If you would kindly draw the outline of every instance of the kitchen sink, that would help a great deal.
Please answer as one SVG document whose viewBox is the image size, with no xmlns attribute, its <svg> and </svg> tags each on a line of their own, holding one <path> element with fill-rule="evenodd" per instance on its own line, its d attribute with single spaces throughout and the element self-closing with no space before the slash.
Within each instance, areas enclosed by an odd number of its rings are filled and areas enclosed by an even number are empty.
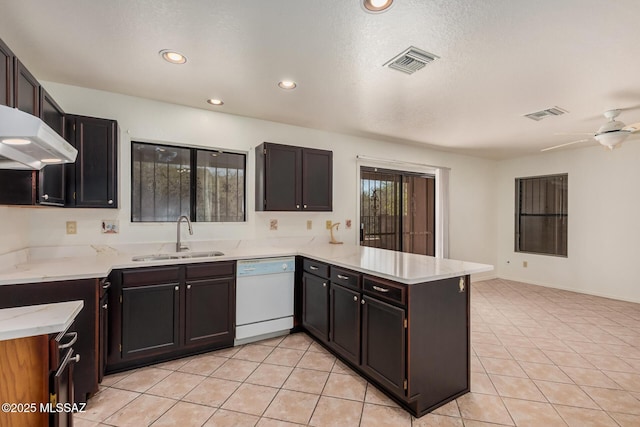
<svg viewBox="0 0 640 427">
<path fill-rule="evenodd" d="M 161 254 L 141 255 L 132 257 L 132 261 L 146 261 L 169 260 L 177 259 L 196 258 L 215 257 L 224 255 L 224 253 L 219 251 L 205 251 L 203 252 L 184 252 L 168 254 Z"/>
</svg>

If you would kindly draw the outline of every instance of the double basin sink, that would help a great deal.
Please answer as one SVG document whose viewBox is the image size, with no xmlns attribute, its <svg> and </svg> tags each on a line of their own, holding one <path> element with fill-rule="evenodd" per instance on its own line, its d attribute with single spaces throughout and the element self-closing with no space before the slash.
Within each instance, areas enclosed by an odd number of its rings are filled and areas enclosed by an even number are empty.
<svg viewBox="0 0 640 427">
<path fill-rule="evenodd" d="M 161 254 L 141 255 L 132 257 L 132 261 L 146 261 L 167 260 L 197 258 L 213 257 L 220 256 L 224 255 L 224 253 L 219 251 L 205 251 L 203 252 L 179 252 L 168 254 Z"/>
</svg>

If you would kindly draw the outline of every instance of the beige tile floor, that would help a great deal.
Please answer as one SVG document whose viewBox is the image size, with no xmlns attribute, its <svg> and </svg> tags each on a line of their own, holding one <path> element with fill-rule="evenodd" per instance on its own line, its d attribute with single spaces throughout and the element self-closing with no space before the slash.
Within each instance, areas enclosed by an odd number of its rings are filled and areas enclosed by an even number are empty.
<svg viewBox="0 0 640 427">
<path fill-rule="evenodd" d="M 537 426 L 640 426 L 640 305 L 497 279 L 472 284 L 472 335 L 471 392 L 419 419 L 413 418 L 370 384 L 336 359 L 304 334 L 297 334 L 156 365 L 106 377 L 99 392 L 89 402 L 86 412 L 77 415 L 74 420 L 77 427 L 102 426 L 280 426 L 306 425 L 321 426 L 392 426 L 397 427 L 456 426 L 477 427 L 498 425 Z"/>
</svg>

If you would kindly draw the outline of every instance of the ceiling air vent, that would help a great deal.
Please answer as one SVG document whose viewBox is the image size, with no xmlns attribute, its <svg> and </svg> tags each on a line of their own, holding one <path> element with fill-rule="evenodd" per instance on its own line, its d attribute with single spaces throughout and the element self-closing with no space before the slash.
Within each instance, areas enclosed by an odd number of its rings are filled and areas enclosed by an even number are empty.
<svg viewBox="0 0 640 427">
<path fill-rule="evenodd" d="M 396 70 L 403 72 L 407 74 L 411 74 L 421 69 L 426 65 L 439 57 L 435 55 L 411 46 L 407 49 L 383 65 Z"/>
<path fill-rule="evenodd" d="M 560 107 L 552 107 L 547 109 L 532 113 L 530 113 L 523 116 L 536 121 L 539 121 L 547 117 L 561 115 L 567 113 L 567 111 L 559 108 Z"/>
</svg>

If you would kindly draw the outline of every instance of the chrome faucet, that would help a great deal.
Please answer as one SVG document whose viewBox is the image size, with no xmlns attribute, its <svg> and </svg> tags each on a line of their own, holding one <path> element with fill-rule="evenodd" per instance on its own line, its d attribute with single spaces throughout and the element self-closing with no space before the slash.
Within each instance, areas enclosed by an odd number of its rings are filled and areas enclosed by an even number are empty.
<svg viewBox="0 0 640 427">
<path fill-rule="evenodd" d="M 176 252 L 180 252 L 183 250 L 189 250 L 188 246 L 184 245 L 184 247 L 181 243 L 181 237 L 180 226 L 183 219 L 187 221 L 189 233 L 191 235 L 193 235 L 193 232 L 191 223 L 188 217 L 184 215 L 183 215 L 178 218 L 177 223 L 177 235 Z"/>
</svg>

